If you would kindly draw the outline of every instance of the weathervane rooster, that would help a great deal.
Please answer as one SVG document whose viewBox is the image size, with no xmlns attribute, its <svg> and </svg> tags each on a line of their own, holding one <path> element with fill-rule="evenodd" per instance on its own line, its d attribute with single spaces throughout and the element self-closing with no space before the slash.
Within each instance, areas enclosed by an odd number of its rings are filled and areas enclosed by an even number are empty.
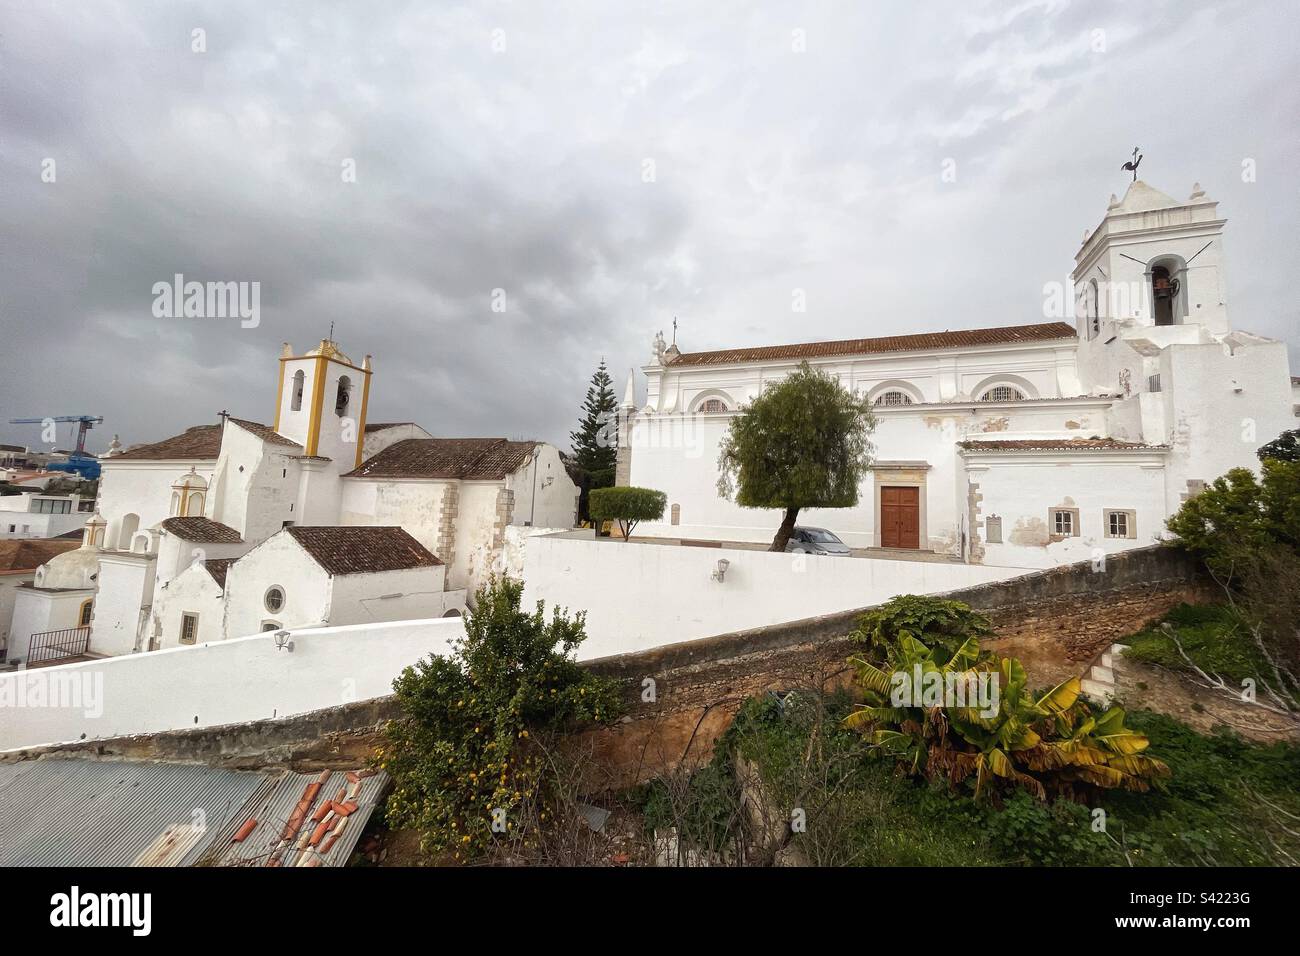
<svg viewBox="0 0 1300 956">
<path fill-rule="evenodd" d="M 1138 168 L 1143 157 L 1139 153 L 1139 148 L 1135 147 L 1133 153 L 1133 159 L 1123 164 L 1121 168 L 1132 172 L 1133 176 L 1133 181 L 1136 182 Z"/>
</svg>

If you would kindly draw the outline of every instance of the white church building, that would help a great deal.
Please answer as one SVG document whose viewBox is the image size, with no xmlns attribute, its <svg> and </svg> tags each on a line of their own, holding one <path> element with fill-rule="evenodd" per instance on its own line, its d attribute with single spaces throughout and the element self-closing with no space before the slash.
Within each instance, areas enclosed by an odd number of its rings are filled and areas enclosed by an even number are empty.
<svg viewBox="0 0 1300 956">
<path fill-rule="evenodd" d="M 11 647 L 27 647 L 33 634 L 75 626 L 89 627 L 86 653 L 112 656 L 286 628 L 369 623 L 455 614 L 500 560 L 507 527 L 573 528 L 579 495 L 554 446 L 543 442 L 485 438 L 436 438 L 415 423 L 367 423 L 372 358 L 356 364 L 328 338 L 300 356 L 286 343 L 281 357 L 275 416 L 271 426 L 222 414 L 221 424 L 199 425 L 160 442 L 134 447 L 102 459 L 98 510 L 87 524 L 82 548 L 53 558 L 16 602 Z"/>
<path fill-rule="evenodd" d="M 872 401 L 876 415 L 875 462 L 855 508 L 801 511 L 798 524 L 826 527 L 854 547 L 926 552 L 974 563 L 1039 568 L 1153 543 L 1186 497 L 1234 466 L 1257 468 L 1256 448 L 1297 425 L 1297 400 L 1285 344 L 1232 328 L 1224 269 L 1223 218 L 1199 185 L 1181 202 L 1135 180 L 1122 199 L 1113 196 L 1100 224 L 1084 237 L 1058 315 L 1074 313 L 1075 321 L 685 353 L 659 336 L 645 375 L 645 400 L 638 404 L 630 377 L 620 427 L 618 483 L 663 490 L 669 502 L 663 521 L 638 525 L 639 536 L 748 542 L 770 541 L 782 517 L 778 511 L 740 508 L 716 492 L 718 445 L 739 408 L 806 361 Z"/>
</svg>

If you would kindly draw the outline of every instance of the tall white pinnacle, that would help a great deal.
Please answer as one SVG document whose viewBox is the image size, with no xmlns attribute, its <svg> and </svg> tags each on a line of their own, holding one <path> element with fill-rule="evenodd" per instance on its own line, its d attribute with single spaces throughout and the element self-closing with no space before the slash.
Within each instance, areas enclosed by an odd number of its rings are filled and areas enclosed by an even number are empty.
<svg viewBox="0 0 1300 956">
<path fill-rule="evenodd" d="M 630 368 L 622 406 L 624 408 L 635 408 L 635 371 Z"/>
</svg>

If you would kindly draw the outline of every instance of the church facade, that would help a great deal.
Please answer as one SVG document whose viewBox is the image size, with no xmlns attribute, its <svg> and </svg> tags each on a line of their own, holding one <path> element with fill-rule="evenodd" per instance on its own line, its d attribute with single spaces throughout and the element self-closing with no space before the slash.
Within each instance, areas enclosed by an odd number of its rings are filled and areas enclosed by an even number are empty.
<svg viewBox="0 0 1300 956">
<path fill-rule="evenodd" d="M 1074 321 L 702 352 L 683 352 L 659 339 L 645 373 L 645 401 L 638 403 L 630 377 L 619 434 L 619 482 L 666 491 L 669 504 L 662 521 L 638 525 L 638 534 L 663 538 L 761 542 L 770 540 L 782 516 L 775 510 L 739 508 L 716 491 L 718 444 L 741 406 L 806 361 L 872 402 L 876 418 L 874 465 L 853 508 L 801 511 L 798 524 L 828 528 L 853 547 L 930 553 L 953 560 L 1031 568 L 1096 558 L 1158 540 L 1181 501 L 1233 466 L 1257 467 L 1256 448 L 1297 425 L 1296 395 L 1285 344 L 1232 328 L 1222 246 L 1224 221 L 1199 185 L 1181 202 L 1135 180 L 1122 199 L 1113 196 L 1098 227 L 1086 234 L 1075 258 L 1071 288 L 1045 291 Z"/>
</svg>

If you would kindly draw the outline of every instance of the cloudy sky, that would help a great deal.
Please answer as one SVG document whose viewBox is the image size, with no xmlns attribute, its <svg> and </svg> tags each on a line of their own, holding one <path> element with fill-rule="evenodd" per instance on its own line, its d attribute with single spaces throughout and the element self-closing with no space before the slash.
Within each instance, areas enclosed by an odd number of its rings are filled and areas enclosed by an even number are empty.
<svg viewBox="0 0 1300 956">
<path fill-rule="evenodd" d="M 654 333 L 678 317 L 684 350 L 1043 321 L 1043 283 L 1066 278 L 1083 229 L 1094 227 L 1129 177 L 1118 169 L 1135 144 L 1144 147 L 1143 179 L 1181 199 L 1198 180 L 1228 218 L 1229 313 L 1237 327 L 1288 340 L 1298 375 L 1300 59 L 1297 5 L 1256 2 L 802 3 L 473 2 L 0 2 L 0 417 L 93 413 L 106 417 L 91 446 L 154 440 L 230 412 L 270 422 L 281 342 L 306 350 L 335 323 L 337 340 L 352 356 L 375 355 L 370 420 L 418 420 L 436 434 L 545 438 L 565 446 L 593 367 L 606 357 L 622 391 L 628 367 L 646 362 Z M 154 317 L 152 285 L 179 273 L 198 281 L 260 281 L 261 321 Z M 35 444 L 35 429 L 0 423 L 0 439 Z M 791 311 L 795 289 L 806 297 L 806 313 Z"/>
</svg>

